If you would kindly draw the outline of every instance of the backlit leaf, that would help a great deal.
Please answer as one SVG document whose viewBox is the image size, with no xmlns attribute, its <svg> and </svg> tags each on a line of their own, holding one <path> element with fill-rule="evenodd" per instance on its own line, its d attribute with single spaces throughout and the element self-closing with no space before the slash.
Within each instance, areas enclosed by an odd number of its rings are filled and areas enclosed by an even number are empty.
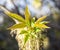
<svg viewBox="0 0 60 50">
<path fill-rule="evenodd" d="M 30 13 L 27 6 L 26 5 L 25 14 L 25 19 L 27 23 L 27 25 L 30 25 Z"/>
<path fill-rule="evenodd" d="M 25 26 L 25 24 L 23 23 L 18 23 L 20 24 L 16 24 L 12 26 L 9 28 L 7 29 L 13 29 L 24 28 Z"/>
<path fill-rule="evenodd" d="M 34 16 L 31 20 L 31 27 L 34 27 L 35 19 L 35 18 Z"/>
<path fill-rule="evenodd" d="M 43 21 L 39 23 L 44 24 L 46 24 L 51 23 L 47 21 Z"/>
<path fill-rule="evenodd" d="M 44 20 L 47 16 L 42 16 L 44 17 L 41 17 L 34 23 L 38 23 Z"/>
<path fill-rule="evenodd" d="M 11 13 L 6 13 L 9 17 L 13 18 L 20 22 L 26 22 L 24 20 L 20 15 L 13 13 L 9 12 Z"/>
<path fill-rule="evenodd" d="M 43 28 L 51 28 L 49 27 L 44 24 L 35 24 L 35 27 L 41 28 L 45 29 Z"/>
<path fill-rule="evenodd" d="M 19 33 L 21 34 L 25 34 L 29 32 L 25 30 L 24 30 L 23 30 Z"/>
<path fill-rule="evenodd" d="M 37 33 L 41 31 L 41 29 L 40 28 L 36 28 L 35 26 L 35 32 Z"/>
<path fill-rule="evenodd" d="M 26 44 L 26 42 L 27 42 L 29 38 L 29 34 L 27 34 L 26 36 L 25 34 L 24 40 L 24 44 Z"/>
<path fill-rule="evenodd" d="M 34 32 L 30 34 L 32 35 L 32 36 L 36 38 L 37 38 L 37 36 Z"/>
<path fill-rule="evenodd" d="M 2 6 L 0 6 L 0 7 L 4 12 L 6 14 L 10 17 L 15 19 L 21 22 L 25 22 L 23 18 L 19 15 L 11 12 L 7 10 L 7 9 Z"/>
</svg>

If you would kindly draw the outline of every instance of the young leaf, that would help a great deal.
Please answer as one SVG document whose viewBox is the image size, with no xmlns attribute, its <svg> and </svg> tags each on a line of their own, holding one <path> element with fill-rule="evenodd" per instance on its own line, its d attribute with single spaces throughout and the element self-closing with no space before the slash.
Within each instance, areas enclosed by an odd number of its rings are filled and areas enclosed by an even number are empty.
<svg viewBox="0 0 60 50">
<path fill-rule="evenodd" d="M 37 36 L 34 32 L 30 34 L 32 35 L 32 36 L 36 38 L 37 38 Z"/>
<path fill-rule="evenodd" d="M 51 23 L 47 21 L 43 21 L 39 23 L 44 24 L 46 24 Z"/>
<path fill-rule="evenodd" d="M 25 18 L 27 25 L 30 25 L 30 13 L 27 6 L 26 5 L 25 14 Z"/>
<path fill-rule="evenodd" d="M 11 13 L 6 12 L 8 13 L 5 12 L 5 14 L 6 14 L 10 17 L 15 19 L 20 22 L 26 22 L 23 20 L 25 19 L 20 16 L 14 13 L 9 12 Z"/>
<path fill-rule="evenodd" d="M 2 6 L 0 6 L 0 7 L 4 12 L 6 14 L 10 17 L 15 19 L 21 22 L 25 22 L 23 18 L 17 14 L 13 13 L 12 13 Z"/>
<path fill-rule="evenodd" d="M 44 20 L 47 16 L 44 16 L 40 18 L 35 22 L 38 23 Z"/>
<path fill-rule="evenodd" d="M 35 19 L 35 18 L 34 16 L 31 20 L 31 27 L 34 27 Z"/>
<path fill-rule="evenodd" d="M 49 27 L 44 24 L 37 24 L 39 23 L 35 24 L 35 27 L 46 29 L 44 28 L 51 28 Z"/>
<path fill-rule="evenodd" d="M 37 33 L 41 31 L 41 29 L 39 28 L 35 28 L 35 32 Z"/>
<path fill-rule="evenodd" d="M 27 34 L 26 36 L 25 34 L 24 43 L 25 45 L 26 43 L 27 42 L 29 38 L 29 34 Z"/>
<path fill-rule="evenodd" d="M 30 20 L 30 13 L 27 6 L 26 5 L 25 14 L 25 20 Z"/>
<path fill-rule="evenodd" d="M 24 28 L 25 26 L 25 24 L 23 23 L 18 23 L 20 24 L 16 24 L 12 26 L 9 28 L 7 29 L 13 29 Z"/>
<path fill-rule="evenodd" d="M 24 30 L 23 30 L 19 33 L 21 34 L 25 34 L 29 32 L 25 30 Z"/>
</svg>

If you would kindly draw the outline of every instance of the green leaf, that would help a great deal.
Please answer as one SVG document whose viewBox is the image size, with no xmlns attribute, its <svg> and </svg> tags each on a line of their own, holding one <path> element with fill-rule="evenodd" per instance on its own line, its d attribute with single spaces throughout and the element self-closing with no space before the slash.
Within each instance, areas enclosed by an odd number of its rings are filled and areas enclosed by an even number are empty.
<svg viewBox="0 0 60 50">
<path fill-rule="evenodd" d="M 0 6 L 0 7 L 4 12 L 6 14 L 10 17 L 15 19 L 21 22 L 25 22 L 24 19 L 25 18 L 23 18 L 19 15 L 11 12 L 7 10 L 7 9 L 2 6 Z"/>
<path fill-rule="evenodd" d="M 35 32 L 37 33 L 41 31 L 41 29 L 39 28 L 35 28 Z"/>
<path fill-rule="evenodd" d="M 36 36 L 35 32 L 31 33 L 31 35 L 36 38 L 37 38 L 37 34 Z"/>
<path fill-rule="evenodd" d="M 51 23 L 47 21 L 43 21 L 39 23 L 44 24 L 46 24 Z"/>
<path fill-rule="evenodd" d="M 19 33 L 22 34 L 27 34 L 28 32 L 29 31 L 23 30 Z"/>
<path fill-rule="evenodd" d="M 35 18 L 34 16 L 31 20 L 31 27 L 34 27 L 35 19 Z"/>
<path fill-rule="evenodd" d="M 13 29 L 24 28 L 26 25 L 23 23 L 18 23 L 20 24 L 16 24 L 12 26 L 9 28 L 7 29 Z"/>
<path fill-rule="evenodd" d="M 15 19 L 20 22 L 25 22 L 24 18 L 17 14 L 9 12 L 5 12 L 5 14 L 6 14 L 13 19 Z"/>
<path fill-rule="evenodd" d="M 49 27 L 44 24 L 37 24 L 39 23 L 35 24 L 35 27 L 37 27 L 41 29 L 41 28 L 45 29 L 46 28 L 51 28 Z"/>
<path fill-rule="evenodd" d="M 28 26 L 29 25 L 30 27 L 30 13 L 27 6 L 26 5 L 25 14 L 25 20 Z"/>
<path fill-rule="evenodd" d="M 27 6 L 26 5 L 25 14 L 25 20 L 30 20 L 30 13 Z"/>
<path fill-rule="evenodd" d="M 42 16 L 44 17 L 40 17 L 35 23 L 39 23 L 44 20 L 47 16 Z"/>
<path fill-rule="evenodd" d="M 29 38 L 29 34 L 27 34 L 26 36 L 25 34 L 24 43 L 25 45 L 26 43 L 27 42 Z"/>
</svg>

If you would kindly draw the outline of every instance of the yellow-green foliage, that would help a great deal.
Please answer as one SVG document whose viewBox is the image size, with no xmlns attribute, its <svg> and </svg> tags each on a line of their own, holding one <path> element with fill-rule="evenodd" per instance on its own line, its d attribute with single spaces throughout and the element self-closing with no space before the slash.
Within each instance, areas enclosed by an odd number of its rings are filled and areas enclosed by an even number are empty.
<svg viewBox="0 0 60 50">
<path fill-rule="evenodd" d="M 41 31 L 43 30 L 41 29 L 45 30 L 43 29 L 50 28 L 44 24 L 49 23 L 46 21 L 42 21 L 47 17 L 45 16 L 41 17 L 37 20 L 35 20 L 35 17 L 31 17 L 30 13 L 27 6 L 26 5 L 25 14 L 25 18 L 24 18 L 19 15 L 8 11 L 6 13 L 4 10 L 5 14 L 6 14 L 13 19 L 17 20 L 19 23 L 17 24 L 15 24 L 9 28 L 8 29 L 12 30 L 17 29 L 21 29 L 22 28 L 21 32 L 20 33 L 20 34 L 24 34 L 25 36 L 24 41 L 24 45 L 26 43 L 28 39 L 32 36 L 32 37 L 36 37 L 37 38 L 36 32 L 37 33 Z M 27 29 L 24 29 L 25 28 Z"/>
</svg>

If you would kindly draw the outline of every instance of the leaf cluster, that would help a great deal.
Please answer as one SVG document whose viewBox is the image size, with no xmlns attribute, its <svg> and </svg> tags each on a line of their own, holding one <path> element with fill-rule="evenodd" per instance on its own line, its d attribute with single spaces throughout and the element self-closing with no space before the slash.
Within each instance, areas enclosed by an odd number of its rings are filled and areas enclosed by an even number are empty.
<svg viewBox="0 0 60 50">
<path fill-rule="evenodd" d="M 25 18 L 23 18 L 23 17 L 19 15 L 8 11 L 4 13 L 6 14 L 13 19 L 17 20 L 19 23 L 18 24 L 14 24 L 14 25 L 8 28 L 8 29 L 12 30 L 17 29 L 21 29 L 22 28 L 21 32 L 20 33 L 20 34 L 24 34 L 25 36 L 24 41 L 24 45 L 26 43 L 28 39 L 32 36 L 37 38 L 36 32 L 37 33 L 47 28 L 50 28 L 44 24 L 47 24 L 48 22 L 47 21 L 43 21 L 47 16 L 40 17 L 40 18 L 36 20 L 35 17 L 31 17 L 30 13 L 28 9 L 28 6 L 26 6 L 25 11 Z"/>
</svg>

